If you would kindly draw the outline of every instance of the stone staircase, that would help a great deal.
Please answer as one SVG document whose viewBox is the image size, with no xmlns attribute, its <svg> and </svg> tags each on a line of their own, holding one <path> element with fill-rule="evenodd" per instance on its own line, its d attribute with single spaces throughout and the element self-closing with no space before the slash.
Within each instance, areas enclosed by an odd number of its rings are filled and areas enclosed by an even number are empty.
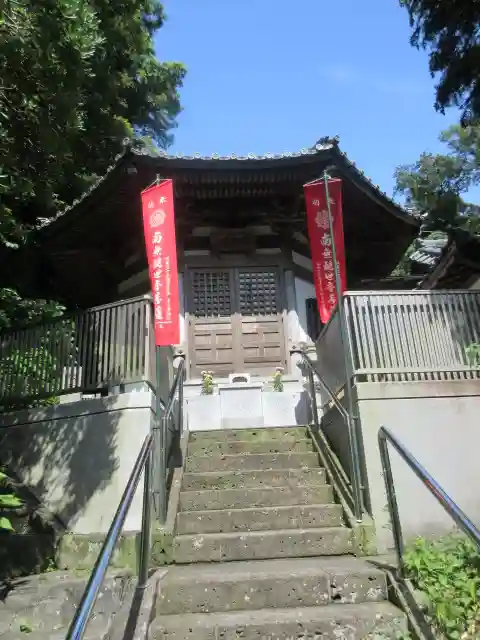
<svg viewBox="0 0 480 640">
<path fill-rule="evenodd" d="M 406 637 L 406 617 L 388 601 L 385 575 L 366 561 L 353 557 L 351 530 L 344 524 L 341 506 L 337 504 L 306 429 L 297 427 L 194 432 L 190 435 L 177 517 L 174 544 L 175 565 L 166 569 L 158 584 L 154 615 L 149 632 L 149 640 L 238 640 L 287 639 L 350 640 Z"/>
</svg>

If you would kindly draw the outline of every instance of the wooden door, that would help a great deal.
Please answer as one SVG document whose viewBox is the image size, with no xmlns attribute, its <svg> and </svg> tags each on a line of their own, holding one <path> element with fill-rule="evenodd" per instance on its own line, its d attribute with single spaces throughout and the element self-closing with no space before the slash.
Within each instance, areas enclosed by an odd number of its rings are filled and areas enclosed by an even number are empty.
<svg viewBox="0 0 480 640">
<path fill-rule="evenodd" d="M 283 326 L 282 303 L 280 275 L 278 269 L 269 267 L 260 269 L 237 269 L 235 281 L 236 287 L 236 311 L 239 315 L 242 371 L 255 374 L 272 376 L 277 366 L 285 366 L 286 362 Z"/>
<path fill-rule="evenodd" d="M 189 356 L 191 377 L 199 377 L 202 370 L 211 370 L 218 376 L 226 376 L 231 373 L 242 372 L 272 376 L 277 366 L 285 366 L 286 361 L 284 340 L 280 275 L 276 268 L 247 268 L 190 270 L 188 281 L 187 305 L 189 328 Z"/>
<path fill-rule="evenodd" d="M 233 320 L 234 298 L 233 275 L 232 271 L 227 269 L 190 270 L 188 281 L 187 306 L 189 329 L 189 351 L 190 377 L 200 377 L 202 370 L 212 370 L 216 375 L 226 376 L 234 371 L 238 362 L 238 345 L 234 345 L 234 331 Z"/>
</svg>

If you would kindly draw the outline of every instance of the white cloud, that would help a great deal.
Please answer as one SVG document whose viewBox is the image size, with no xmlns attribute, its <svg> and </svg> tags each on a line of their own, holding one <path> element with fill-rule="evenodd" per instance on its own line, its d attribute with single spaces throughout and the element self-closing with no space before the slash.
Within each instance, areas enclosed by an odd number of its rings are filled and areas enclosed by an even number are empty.
<svg viewBox="0 0 480 640">
<path fill-rule="evenodd" d="M 393 77 L 389 78 L 371 74 L 366 70 L 361 71 L 353 68 L 341 65 L 334 65 L 323 70 L 321 74 L 325 79 L 338 85 L 349 86 L 356 89 L 362 86 L 364 90 L 371 90 L 380 93 L 408 97 L 419 96 L 432 89 L 428 85 L 406 78 L 397 78 Z"/>
</svg>

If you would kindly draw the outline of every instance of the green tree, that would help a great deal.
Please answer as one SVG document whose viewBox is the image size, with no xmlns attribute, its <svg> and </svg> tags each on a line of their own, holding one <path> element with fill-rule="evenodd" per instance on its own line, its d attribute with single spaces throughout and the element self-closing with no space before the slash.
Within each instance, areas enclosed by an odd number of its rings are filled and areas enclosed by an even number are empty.
<svg viewBox="0 0 480 640">
<path fill-rule="evenodd" d="M 477 234 L 480 230 L 480 207 L 463 198 L 472 186 L 480 184 L 480 124 L 476 123 L 464 127 L 456 125 L 441 133 L 440 139 L 446 146 L 446 152 L 442 154 L 423 153 L 415 164 L 399 166 L 395 174 L 396 184 L 396 192 L 404 197 L 406 206 L 412 209 L 423 217 L 426 229 L 447 230 L 456 226 Z"/>
<path fill-rule="evenodd" d="M 0 326 L 10 323 L 19 315 L 25 320 L 58 313 L 59 309 L 44 302 L 23 301 L 17 290 L 15 275 L 8 272 L 9 252 L 34 240 L 36 224 L 72 202 L 105 170 L 121 150 L 126 139 L 150 140 L 164 148 L 171 142 L 171 131 L 180 108 L 178 93 L 185 71 L 181 64 L 161 62 L 154 56 L 153 37 L 164 21 L 163 7 L 157 0 L 4 0 L 0 5 L 0 265 Z"/>
<path fill-rule="evenodd" d="M 476 0 L 400 0 L 400 4 L 408 10 L 410 21 L 413 31 L 411 39 L 412 45 L 429 51 L 429 65 L 431 74 L 438 77 L 435 107 L 442 112 L 446 107 L 454 105 L 463 110 L 463 121 L 469 121 L 473 118 L 480 117 L 480 32 L 478 26 L 480 22 L 480 3 Z"/>
</svg>

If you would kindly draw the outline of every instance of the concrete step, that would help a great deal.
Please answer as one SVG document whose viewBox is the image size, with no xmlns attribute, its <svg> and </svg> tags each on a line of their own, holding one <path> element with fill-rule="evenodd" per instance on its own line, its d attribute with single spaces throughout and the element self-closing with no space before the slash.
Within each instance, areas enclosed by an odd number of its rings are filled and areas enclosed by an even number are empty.
<svg viewBox="0 0 480 640">
<path fill-rule="evenodd" d="M 324 504 L 333 502 L 333 491 L 330 485 L 302 486 L 294 488 L 282 487 L 251 489 L 213 490 L 191 491 L 182 491 L 180 495 L 179 507 L 180 511 L 191 511 L 225 509 L 240 509 L 252 507 L 263 507 L 312 504 Z"/>
<path fill-rule="evenodd" d="M 305 427 L 275 427 L 273 428 L 227 429 L 197 432 L 191 432 L 189 440 L 190 443 L 203 442 L 223 442 L 244 441 L 248 440 L 254 442 L 277 439 L 282 440 L 287 437 L 289 438 L 304 439 L 307 435 L 307 431 Z"/>
<path fill-rule="evenodd" d="M 341 555 L 351 553 L 352 549 L 351 530 L 345 527 L 328 527 L 316 529 L 293 529 L 270 531 L 181 535 L 175 537 L 173 546 L 175 562 L 179 564 L 184 564 L 202 562 L 219 562 L 243 560 L 323 556 L 328 555 Z"/>
<path fill-rule="evenodd" d="M 265 609 L 272 608 L 305 607 L 333 604 L 351 604 L 363 602 L 377 602 L 387 599 L 386 577 L 381 570 L 358 558 L 306 558 L 236 562 L 213 565 L 196 565 L 172 567 L 160 581 L 156 606 L 156 615 L 164 615 Z"/>
<path fill-rule="evenodd" d="M 159 617 L 154 620 L 150 629 L 149 640 L 156 640 L 225 640 L 258 640 L 262 638 L 272 640 L 285 640 L 285 638 L 335 640 L 366 640 L 366 638 L 399 638 L 401 631 L 406 632 L 407 624 L 405 615 L 393 605 L 387 602 L 353 604 L 338 606 L 334 604 L 325 606 L 315 607 L 274 609 L 206 614 L 186 614 Z"/>
<path fill-rule="evenodd" d="M 256 471 L 210 472 L 198 473 L 186 473 L 183 475 L 182 490 L 226 489 L 272 487 L 295 487 L 303 485 L 326 484 L 326 478 L 325 470 L 320 468 L 312 469 L 296 469 Z"/>
<path fill-rule="evenodd" d="M 244 441 L 239 440 L 228 442 L 206 442 L 198 441 L 188 443 L 188 456 L 201 455 L 231 455 L 247 453 L 252 454 L 278 453 L 293 452 L 308 452 L 313 451 L 313 444 L 311 440 L 306 438 L 301 440 L 285 436 L 284 440 L 278 439 L 255 441 L 248 440 Z"/>
<path fill-rule="evenodd" d="M 288 506 L 221 510 L 197 511 L 187 511 L 178 513 L 176 523 L 177 534 L 190 534 L 244 531 L 263 531 L 281 529 L 337 527 L 342 525 L 342 509 L 340 505 L 334 504 L 318 504 L 316 505 Z"/>
<path fill-rule="evenodd" d="M 235 471 L 283 469 L 290 469 L 313 468 L 318 467 L 318 458 L 317 453 L 306 453 L 250 454 L 241 455 L 195 456 L 186 458 L 185 469 L 186 472 L 224 471 Z"/>
</svg>

